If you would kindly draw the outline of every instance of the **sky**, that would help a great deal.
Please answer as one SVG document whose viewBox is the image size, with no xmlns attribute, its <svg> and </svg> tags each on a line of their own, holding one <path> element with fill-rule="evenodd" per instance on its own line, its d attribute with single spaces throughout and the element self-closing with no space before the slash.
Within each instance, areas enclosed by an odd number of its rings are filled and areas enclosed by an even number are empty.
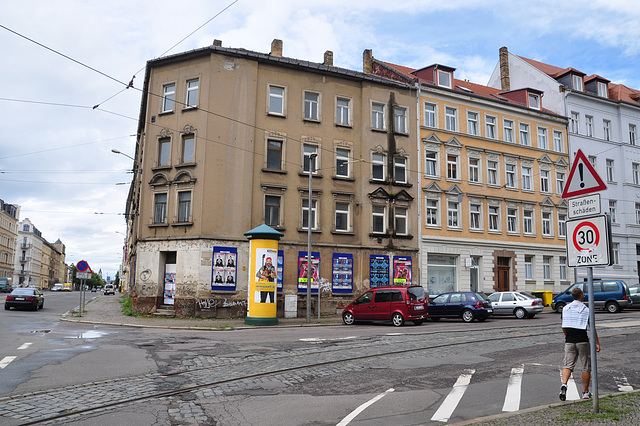
<svg viewBox="0 0 640 426">
<path fill-rule="evenodd" d="M 335 66 L 361 71 L 363 50 L 372 49 L 374 58 L 418 69 L 436 63 L 456 68 L 456 78 L 486 85 L 498 61 L 499 47 L 506 46 L 512 53 L 563 68 L 573 67 L 587 74 L 595 74 L 640 90 L 640 3 L 636 0 L 492 0 L 407 0 L 397 3 L 386 0 L 183 0 L 127 1 L 31 0 L 23 2 L 0 0 L 0 200 L 20 206 L 20 221 L 28 217 L 50 243 L 59 239 L 65 244 L 67 264 L 86 260 L 93 269 L 113 278 L 121 263 L 126 227 L 124 212 L 132 170 L 135 140 L 146 61 L 168 55 L 211 45 L 216 38 L 225 46 L 269 53 L 273 38 L 283 40 L 283 56 L 322 63 L 324 51 L 332 50 Z M 134 75 L 133 88 L 124 89 Z M 111 153 L 113 148 L 127 155 Z"/>
</svg>

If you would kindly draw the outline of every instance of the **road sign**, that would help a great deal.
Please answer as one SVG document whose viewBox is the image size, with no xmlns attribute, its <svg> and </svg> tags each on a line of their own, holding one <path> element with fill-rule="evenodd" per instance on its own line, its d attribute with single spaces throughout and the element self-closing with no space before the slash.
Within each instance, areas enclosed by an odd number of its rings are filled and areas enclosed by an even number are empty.
<svg viewBox="0 0 640 426">
<path fill-rule="evenodd" d="M 603 190 L 607 188 L 606 186 L 593 167 L 581 150 L 578 150 L 568 177 L 568 179 L 561 198 L 569 198 Z"/>
<path fill-rule="evenodd" d="M 609 265 L 609 235 L 606 214 L 592 217 L 572 220 L 566 222 L 567 232 L 566 244 L 567 248 L 568 266 L 572 267 L 583 266 Z"/>
<path fill-rule="evenodd" d="M 572 198 L 568 200 L 568 217 L 571 219 L 588 216 L 599 215 L 601 211 L 600 194 L 597 193 L 581 197 Z"/>
<path fill-rule="evenodd" d="M 87 272 L 76 272 L 76 278 L 79 279 L 91 279 L 91 273 Z"/>
<path fill-rule="evenodd" d="M 76 264 L 77 271 L 83 272 L 92 273 L 92 271 L 89 265 L 86 261 L 82 260 Z"/>
</svg>

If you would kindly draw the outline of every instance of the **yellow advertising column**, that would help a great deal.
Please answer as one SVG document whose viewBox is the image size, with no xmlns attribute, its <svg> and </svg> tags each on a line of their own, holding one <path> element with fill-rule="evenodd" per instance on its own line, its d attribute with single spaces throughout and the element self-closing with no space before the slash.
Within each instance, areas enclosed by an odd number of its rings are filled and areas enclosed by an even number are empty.
<svg viewBox="0 0 640 426">
<path fill-rule="evenodd" d="M 250 260 L 249 267 L 247 315 L 245 319 L 245 324 L 260 325 L 274 325 L 278 323 L 277 314 L 277 274 L 278 242 L 283 234 L 263 224 L 243 234 L 250 240 Z"/>
</svg>

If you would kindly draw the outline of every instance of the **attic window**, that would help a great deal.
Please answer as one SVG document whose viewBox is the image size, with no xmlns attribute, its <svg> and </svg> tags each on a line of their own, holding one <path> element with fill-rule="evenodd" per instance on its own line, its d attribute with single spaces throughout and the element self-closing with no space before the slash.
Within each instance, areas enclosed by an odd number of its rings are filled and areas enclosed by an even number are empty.
<svg viewBox="0 0 640 426">
<path fill-rule="evenodd" d="M 529 101 L 529 108 L 538 109 L 540 109 L 540 99 L 539 95 L 535 94 L 529 93 L 528 97 Z"/>
<path fill-rule="evenodd" d="M 437 79 L 438 77 L 437 85 L 449 88 L 452 88 L 452 82 L 451 73 L 446 71 L 441 70 L 437 70 Z"/>
<path fill-rule="evenodd" d="M 572 81 L 573 89 L 577 91 L 583 91 L 583 81 L 581 76 L 577 75 L 572 75 Z"/>
<path fill-rule="evenodd" d="M 597 82 L 597 92 L 598 96 L 605 97 L 603 98 L 608 98 L 608 95 L 607 84 L 603 82 Z"/>
</svg>

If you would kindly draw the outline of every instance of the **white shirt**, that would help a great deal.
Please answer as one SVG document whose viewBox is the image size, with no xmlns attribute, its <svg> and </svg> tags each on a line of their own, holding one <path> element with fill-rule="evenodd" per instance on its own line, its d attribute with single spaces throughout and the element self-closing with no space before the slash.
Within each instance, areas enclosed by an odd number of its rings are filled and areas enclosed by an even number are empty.
<svg viewBox="0 0 640 426">
<path fill-rule="evenodd" d="M 589 308 L 583 303 L 577 300 L 575 300 L 564 307 L 562 314 L 562 328 L 572 328 L 586 331 L 589 317 Z"/>
</svg>

